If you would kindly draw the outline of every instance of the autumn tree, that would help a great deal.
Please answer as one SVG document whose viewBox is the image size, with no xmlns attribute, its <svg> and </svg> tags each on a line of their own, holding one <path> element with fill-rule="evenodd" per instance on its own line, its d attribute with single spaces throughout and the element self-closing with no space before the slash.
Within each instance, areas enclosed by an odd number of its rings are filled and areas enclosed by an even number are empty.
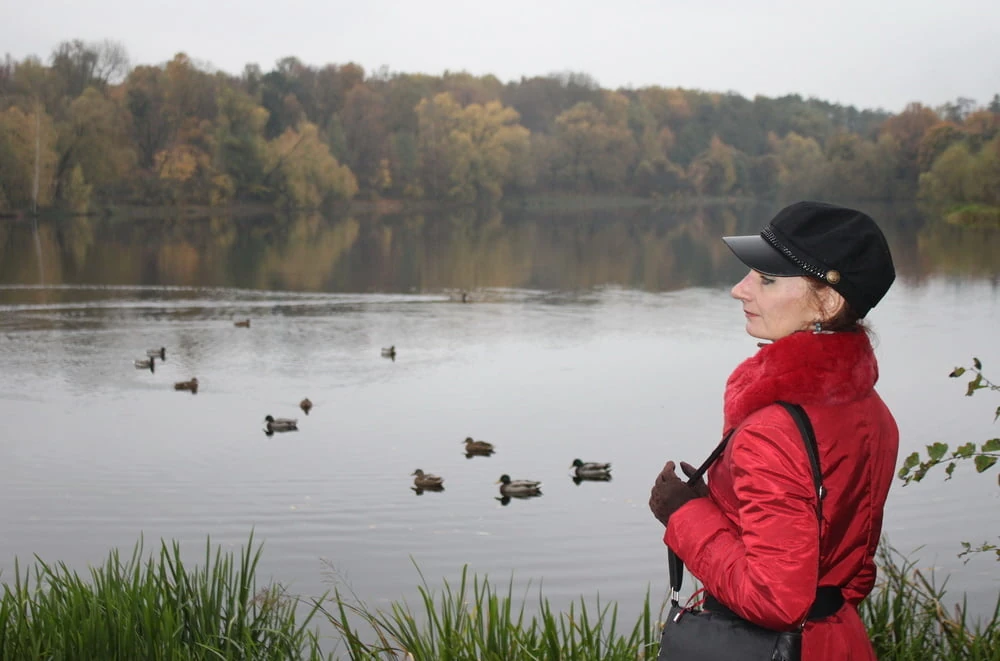
<svg viewBox="0 0 1000 661">
<path fill-rule="evenodd" d="M 275 202 L 294 208 L 317 208 L 326 203 L 337 200 L 349 200 L 357 193 L 358 187 L 356 179 L 349 168 L 338 163 L 320 137 L 315 125 L 305 122 L 296 129 L 287 129 L 281 136 L 267 144 L 265 181 L 273 192 Z"/>
<path fill-rule="evenodd" d="M 515 165 L 522 163 L 528 150 L 528 131 L 518 124 L 518 112 L 495 101 L 461 107 L 449 93 L 442 93 L 418 104 L 416 111 L 419 121 L 418 151 L 420 160 L 424 193 L 429 196 L 460 202 L 493 201 L 502 198 L 504 186 L 516 176 Z"/>
<path fill-rule="evenodd" d="M 53 181 L 56 168 L 56 133 L 51 119 L 40 107 L 33 112 L 25 112 L 15 105 L 0 113 L 0 209 L 6 210 L 31 208 L 36 184 L 35 176 L 37 155 L 37 204 L 40 209 L 51 204 L 54 191 Z"/>
<path fill-rule="evenodd" d="M 556 117 L 556 135 L 559 151 L 553 155 L 557 160 L 555 167 L 559 184 L 581 191 L 619 191 L 623 189 L 630 168 L 633 163 L 638 148 L 625 120 L 615 124 L 610 123 L 607 116 L 592 103 L 583 101 Z"/>
</svg>

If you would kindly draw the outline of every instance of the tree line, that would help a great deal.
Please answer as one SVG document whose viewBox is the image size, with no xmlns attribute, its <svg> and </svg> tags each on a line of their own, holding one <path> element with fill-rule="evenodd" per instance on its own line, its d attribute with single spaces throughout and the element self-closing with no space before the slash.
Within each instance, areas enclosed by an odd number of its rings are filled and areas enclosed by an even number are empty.
<svg viewBox="0 0 1000 661">
<path fill-rule="evenodd" d="M 897 114 L 793 96 L 774 98 L 676 88 L 604 89 L 586 74 L 562 73 L 504 83 L 494 77 L 448 72 L 440 76 L 365 70 L 354 63 L 310 66 L 293 57 L 283 58 L 267 73 L 252 63 L 238 76 L 212 70 L 181 53 L 165 64 L 131 66 L 125 48 L 112 41 L 93 43 L 76 40 L 60 43 L 46 63 L 35 57 L 0 62 L 0 211 L 46 208 L 86 211 L 114 205 L 227 205 L 249 203 L 311 209 L 353 198 L 431 200 L 457 204 L 493 203 L 504 197 L 557 192 L 655 197 L 724 196 L 890 200 L 920 198 L 943 209 L 972 205 L 1000 208 L 1000 94 L 984 107 L 964 97 L 935 109 L 914 102 Z"/>
</svg>

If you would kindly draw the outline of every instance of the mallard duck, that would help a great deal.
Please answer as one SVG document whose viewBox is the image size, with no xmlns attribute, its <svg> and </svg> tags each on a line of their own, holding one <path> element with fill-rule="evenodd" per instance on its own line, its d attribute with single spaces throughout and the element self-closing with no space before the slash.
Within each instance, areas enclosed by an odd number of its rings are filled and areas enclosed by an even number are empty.
<svg viewBox="0 0 1000 661">
<path fill-rule="evenodd" d="M 147 357 L 153 358 L 154 357 L 158 357 L 162 360 L 165 360 L 165 347 L 161 347 L 160 349 L 148 349 L 146 352 Z"/>
<path fill-rule="evenodd" d="M 275 418 L 270 414 L 265 417 L 266 429 L 271 432 L 278 432 L 297 431 L 297 419 L 279 418 Z"/>
<path fill-rule="evenodd" d="M 575 468 L 575 474 L 578 478 L 585 479 L 605 479 L 610 477 L 611 463 L 584 462 L 575 458 L 570 468 Z"/>
<path fill-rule="evenodd" d="M 497 483 L 501 485 L 500 490 L 501 495 L 511 497 L 527 497 L 541 495 L 540 486 L 542 482 L 525 480 L 511 480 L 510 475 L 504 474 L 500 478 Z"/>
<path fill-rule="evenodd" d="M 152 372 L 155 371 L 155 358 L 151 357 L 144 360 L 140 359 L 134 361 L 134 365 L 136 369 L 148 369 Z"/>
<path fill-rule="evenodd" d="M 300 403 L 300 407 L 307 416 L 313 406 L 312 402 L 307 398 L 304 398 Z"/>
<path fill-rule="evenodd" d="M 198 390 L 199 384 L 197 378 L 193 378 L 188 381 L 175 382 L 174 386 L 175 390 L 182 391 L 186 390 L 192 392 L 192 394 L 196 394 Z"/>
<path fill-rule="evenodd" d="M 390 358 L 394 359 L 396 355 L 396 351 L 394 345 L 389 347 L 381 349 L 381 356 Z"/>
<path fill-rule="evenodd" d="M 495 450 L 493 444 L 483 441 L 477 441 L 470 437 L 467 437 L 463 442 L 465 446 L 466 455 L 491 455 Z"/>
<path fill-rule="evenodd" d="M 249 328 L 250 326 L 250 322 L 249 318 L 244 320 L 234 322 L 234 326 L 239 327 L 245 328 Z"/>
<path fill-rule="evenodd" d="M 443 488 L 443 478 L 430 474 L 425 474 L 421 469 L 417 469 L 411 474 L 415 477 L 414 482 L 414 486 L 419 489 L 430 490 Z"/>
</svg>

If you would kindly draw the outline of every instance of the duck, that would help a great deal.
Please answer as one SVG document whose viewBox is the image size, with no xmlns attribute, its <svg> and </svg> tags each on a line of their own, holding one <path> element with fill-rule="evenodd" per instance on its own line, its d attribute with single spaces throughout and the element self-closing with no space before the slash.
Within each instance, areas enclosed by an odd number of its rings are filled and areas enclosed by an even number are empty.
<svg viewBox="0 0 1000 661">
<path fill-rule="evenodd" d="M 150 357 L 144 360 L 140 359 L 134 361 L 134 365 L 136 369 L 148 369 L 152 372 L 155 372 L 155 358 Z"/>
<path fill-rule="evenodd" d="M 266 428 L 270 432 L 278 432 L 297 431 L 297 419 L 281 418 L 275 418 L 270 414 L 265 417 Z"/>
<path fill-rule="evenodd" d="M 165 347 L 161 347 L 160 349 L 148 349 L 146 352 L 147 357 L 153 358 L 158 356 L 161 360 L 165 360 Z"/>
<path fill-rule="evenodd" d="M 522 480 L 512 480 L 509 475 L 503 474 L 497 482 L 500 486 L 500 492 L 502 496 L 511 497 L 528 497 L 541 495 L 540 485 L 542 483 L 538 481 Z"/>
<path fill-rule="evenodd" d="M 234 322 L 234 326 L 236 327 L 249 328 L 250 326 L 250 322 L 249 318 L 244 320 Z"/>
<path fill-rule="evenodd" d="M 467 437 L 463 442 L 465 446 L 466 455 L 481 455 L 490 456 L 495 450 L 494 445 L 485 441 L 476 441 L 471 437 Z"/>
<path fill-rule="evenodd" d="M 394 345 L 381 349 L 381 356 L 390 358 L 394 359 L 396 355 L 396 350 Z"/>
<path fill-rule="evenodd" d="M 198 390 L 199 384 L 197 378 L 193 378 L 188 381 L 175 382 L 174 385 L 175 390 L 182 391 L 186 390 L 192 392 L 192 394 L 196 394 Z"/>
<path fill-rule="evenodd" d="M 307 416 L 313 406 L 313 405 L 309 398 L 304 398 L 300 403 L 300 407 Z"/>
<path fill-rule="evenodd" d="M 590 479 L 601 480 L 610 479 L 611 463 L 584 462 L 579 459 L 575 459 L 570 467 L 574 469 L 576 477 L 583 479 Z"/>
<path fill-rule="evenodd" d="M 414 486 L 418 489 L 430 490 L 441 489 L 443 488 L 443 478 L 430 474 L 426 474 L 420 469 L 416 469 L 412 474 L 414 477 Z"/>
</svg>

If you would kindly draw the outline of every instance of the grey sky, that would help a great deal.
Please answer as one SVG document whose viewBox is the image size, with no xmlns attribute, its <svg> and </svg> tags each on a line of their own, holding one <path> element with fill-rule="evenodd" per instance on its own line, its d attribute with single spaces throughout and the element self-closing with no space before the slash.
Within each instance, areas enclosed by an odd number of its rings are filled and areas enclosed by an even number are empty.
<svg viewBox="0 0 1000 661">
<path fill-rule="evenodd" d="M 90 41 L 108 38 L 124 43 L 134 64 L 160 64 L 182 50 L 195 60 L 237 74 L 250 62 L 269 70 L 278 58 L 293 55 L 308 64 L 357 62 L 371 72 L 384 65 L 395 71 L 439 74 L 447 70 L 496 75 L 503 81 L 567 70 L 589 73 L 604 87 L 661 85 L 772 96 L 795 93 L 841 103 L 899 111 L 911 100 L 935 106 L 963 95 L 984 104 L 1000 89 L 1000 3 L 995 0 L 843 0 L 839 2 L 723 0 L 499 0 L 490 3 L 465 0 L 242 0 L 238 1 L 34 0 L 6 10 L 0 23 L 0 50 L 18 59 L 33 54 L 45 60 L 59 41 L 78 38 Z"/>
</svg>

